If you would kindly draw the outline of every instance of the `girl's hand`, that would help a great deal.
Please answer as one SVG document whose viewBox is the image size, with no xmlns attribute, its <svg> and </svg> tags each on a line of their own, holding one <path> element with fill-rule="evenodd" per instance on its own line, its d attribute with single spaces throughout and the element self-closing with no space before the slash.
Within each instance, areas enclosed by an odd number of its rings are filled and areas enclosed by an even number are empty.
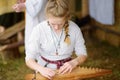
<svg viewBox="0 0 120 80">
<path fill-rule="evenodd" d="M 79 63 L 75 60 L 74 60 L 64 63 L 64 65 L 60 67 L 58 74 L 70 73 L 78 64 Z"/>
<path fill-rule="evenodd" d="M 38 72 L 42 73 L 40 74 L 47 78 L 51 80 L 53 77 L 54 75 L 55 77 L 56 72 L 53 70 L 49 68 L 44 67 Z"/>
</svg>

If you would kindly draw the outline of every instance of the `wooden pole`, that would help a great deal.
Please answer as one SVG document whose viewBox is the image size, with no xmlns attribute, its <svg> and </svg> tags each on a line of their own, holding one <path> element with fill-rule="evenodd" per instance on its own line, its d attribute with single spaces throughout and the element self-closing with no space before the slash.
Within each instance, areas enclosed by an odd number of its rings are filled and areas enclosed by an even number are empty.
<svg viewBox="0 0 120 80">
<path fill-rule="evenodd" d="M 84 17 L 88 15 L 89 14 L 88 11 L 88 0 L 82 0 L 82 17 Z"/>
</svg>

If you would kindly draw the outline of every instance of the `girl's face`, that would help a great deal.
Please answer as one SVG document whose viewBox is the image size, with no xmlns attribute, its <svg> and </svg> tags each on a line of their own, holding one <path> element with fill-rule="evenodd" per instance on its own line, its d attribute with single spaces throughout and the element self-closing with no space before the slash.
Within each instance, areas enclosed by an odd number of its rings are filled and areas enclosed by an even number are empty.
<svg viewBox="0 0 120 80">
<path fill-rule="evenodd" d="M 50 25 L 55 31 L 60 30 L 63 28 L 66 21 L 64 17 L 60 18 L 62 17 L 57 17 L 49 16 L 48 19 Z"/>
</svg>

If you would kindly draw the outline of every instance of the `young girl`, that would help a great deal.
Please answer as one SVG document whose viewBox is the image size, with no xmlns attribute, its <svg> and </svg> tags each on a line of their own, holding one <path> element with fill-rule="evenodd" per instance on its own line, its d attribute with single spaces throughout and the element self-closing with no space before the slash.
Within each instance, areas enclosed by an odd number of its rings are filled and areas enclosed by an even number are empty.
<svg viewBox="0 0 120 80">
<path fill-rule="evenodd" d="M 47 19 L 39 24 L 35 27 L 34 28 L 32 33 L 28 44 L 29 44 L 26 50 L 26 62 L 27 66 L 34 70 L 39 72 L 40 74 L 49 79 L 53 79 L 51 78 L 57 73 L 53 70 L 58 69 L 58 71 L 59 69 L 58 74 L 63 74 L 69 72 L 70 72 L 78 65 L 80 65 L 86 60 L 87 56 L 86 48 L 84 43 L 85 43 L 81 32 L 79 28 L 75 23 L 70 20 L 69 19 L 70 16 L 68 2 L 67 0 L 49 0 L 46 7 L 46 15 Z M 71 59 L 71 56 L 73 52 L 74 51 L 77 56 L 75 59 Z"/>
</svg>

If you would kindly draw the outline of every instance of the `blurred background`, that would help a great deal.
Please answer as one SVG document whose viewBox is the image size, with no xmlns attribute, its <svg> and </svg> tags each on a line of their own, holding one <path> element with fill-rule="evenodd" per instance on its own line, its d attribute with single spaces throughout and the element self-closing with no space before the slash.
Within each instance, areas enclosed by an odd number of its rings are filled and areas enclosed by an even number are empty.
<svg viewBox="0 0 120 80">
<path fill-rule="evenodd" d="M 79 28 L 80 27 L 84 37 L 86 44 L 88 54 L 88 58 L 86 62 L 82 65 L 81 66 L 85 67 L 100 68 L 112 70 L 112 74 L 94 78 L 84 79 L 85 80 L 120 80 L 120 14 L 120 0 L 67 0 L 70 2 L 71 18 L 74 22 L 78 24 Z M 13 5 L 18 1 L 16 0 L 0 0 L 0 80 L 24 80 L 25 75 L 29 73 L 33 73 L 33 71 L 28 68 L 25 64 L 25 59 L 24 61 L 25 56 L 24 41 L 25 18 L 25 11 L 18 13 L 14 12 L 12 8 L 12 4 Z"/>
</svg>

